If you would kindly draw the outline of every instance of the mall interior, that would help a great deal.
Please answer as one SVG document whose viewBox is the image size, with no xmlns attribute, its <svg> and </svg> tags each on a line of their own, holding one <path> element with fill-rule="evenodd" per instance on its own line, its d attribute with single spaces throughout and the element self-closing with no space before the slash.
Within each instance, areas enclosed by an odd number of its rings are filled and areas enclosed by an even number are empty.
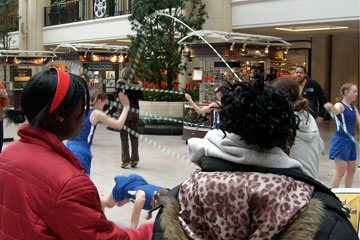
<svg viewBox="0 0 360 240">
<path fill-rule="evenodd" d="M 183 59 L 189 64 L 187 70 L 178 76 L 179 90 L 194 82 L 200 83 L 200 97 L 196 102 L 207 102 L 211 100 L 207 93 L 209 85 L 213 85 L 219 76 L 234 81 L 233 71 L 244 81 L 251 79 L 252 71 L 261 71 L 266 76 L 275 71 L 280 76 L 294 76 L 296 66 L 303 66 L 310 77 L 318 82 L 327 94 L 328 100 L 334 103 L 339 96 L 339 89 L 345 83 L 352 83 L 359 87 L 360 75 L 360 0 L 203 0 L 208 17 L 203 26 L 203 35 L 220 53 L 233 69 L 228 69 L 218 56 L 205 44 L 200 40 L 187 44 L 190 58 Z M 97 83 L 103 78 L 108 82 L 101 88 L 111 95 L 115 90 L 115 84 L 123 68 L 130 67 L 134 59 L 127 59 L 127 49 L 131 42 L 129 36 L 135 34 L 128 19 L 132 8 L 132 0 L 97 1 L 93 0 L 67 0 L 60 3 L 62 11 L 52 12 L 56 0 L 19 0 L 13 14 L 19 16 L 17 23 L 9 33 L 10 40 L 5 50 L 0 50 L 0 78 L 8 92 L 10 100 L 9 108 L 16 108 L 20 106 L 22 88 L 31 76 L 50 67 L 58 67 L 70 73 L 77 74 L 88 73 L 91 77 L 91 87 L 98 87 Z M 147 130 L 147 121 L 151 122 L 154 116 L 190 121 L 185 117 L 191 107 L 184 98 L 184 102 L 174 103 L 140 101 L 140 117 L 144 122 L 139 145 L 140 162 L 137 168 L 121 168 L 121 153 L 119 133 L 99 125 L 92 147 L 93 159 L 92 171 L 90 177 L 101 194 L 108 194 L 114 185 L 113 176 L 137 173 L 153 184 L 171 188 L 183 181 L 198 167 L 188 161 L 188 153 L 187 138 L 194 136 L 203 137 L 210 127 L 190 127 L 183 123 L 171 125 L 175 128 L 166 133 L 161 125 Z M 334 123 L 329 114 L 318 128 L 326 146 L 324 152 L 319 155 L 319 181 L 329 187 L 331 178 L 334 174 L 334 162 L 328 159 L 330 142 L 335 130 Z M 128 206 L 105 209 L 105 216 L 121 227 L 129 227 L 132 206 Z M 17 134 L 18 125 L 4 124 L 5 147 L 19 138 Z M 353 187 L 360 188 L 360 172 L 357 168 Z M 145 220 L 145 210 L 140 217 L 140 223 L 147 223 L 155 220 Z M 211 117 L 205 120 L 197 120 L 207 125 Z M 356 107 L 360 106 L 359 98 L 353 103 Z M 357 136 L 360 128 L 356 127 Z M 105 5 L 98 5 L 99 1 Z"/>
</svg>

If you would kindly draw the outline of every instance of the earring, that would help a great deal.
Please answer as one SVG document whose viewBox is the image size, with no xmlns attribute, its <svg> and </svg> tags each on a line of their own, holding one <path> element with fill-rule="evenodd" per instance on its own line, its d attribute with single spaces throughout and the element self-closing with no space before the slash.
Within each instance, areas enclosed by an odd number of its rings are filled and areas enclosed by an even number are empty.
<svg viewBox="0 0 360 240">
<path fill-rule="evenodd" d="M 289 146 L 287 146 L 286 149 L 285 153 L 288 155 L 290 154 L 291 147 Z"/>
</svg>

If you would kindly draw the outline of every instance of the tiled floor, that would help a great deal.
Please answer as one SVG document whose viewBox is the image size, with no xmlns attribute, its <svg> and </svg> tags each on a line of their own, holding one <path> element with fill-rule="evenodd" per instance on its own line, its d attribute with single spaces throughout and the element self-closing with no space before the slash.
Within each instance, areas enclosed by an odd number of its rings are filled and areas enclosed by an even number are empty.
<svg viewBox="0 0 360 240">
<path fill-rule="evenodd" d="M 91 178 L 97 187 L 100 194 L 109 194 L 114 184 L 113 177 L 117 175 L 127 175 L 131 173 L 136 173 L 144 177 L 150 183 L 161 186 L 170 188 L 182 182 L 195 169 L 195 165 L 193 165 L 186 160 L 188 152 L 186 143 L 181 140 L 181 136 L 166 136 L 144 135 L 144 139 L 140 140 L 139 148 L 140 154 L 140 162 L 138 168 L 124 169 L 120 168 L 121 162 L 120 153 L 121 155 L 119 133 L 110 131 L 103 126 L 99 125 L 96 132 L 92 148 L 93 158 L 91 173 Z M 320 174 L 319 179 L 323 184 L 329 186 L 331 176 L 328 175 L 334 169 L 333 162 L 328 157 L 329 144 L 333 133 L 334 127 L 332 122 L 326 121 L 320 127 L 320 132 L 326 147 L 324 155 L 320 156 L 320 163 L 319 170 Z M 115 207 L 111 209 L 106 209 L 105 213 L 107 217 L 121 227 L 129 227 L 132 207 L 132 202 L 122 207 Z M 11 138 L 18 139 L 16 132 L 17 127 L 12 125 L 5 126 L 5 138 Z M 354 182 L 353 187 L 360 187 L 359 171 L 357 171 Z M 143 210 L 140 220 L 140 224 L 147 222 L 144 217 L 148 214 Z M 155 212 L 153 219 L 157 216 Z M 10 143 L 4 143 L 5 146 Z M 155 144 L 161 145 L 160 147 Z"/>
</svg>

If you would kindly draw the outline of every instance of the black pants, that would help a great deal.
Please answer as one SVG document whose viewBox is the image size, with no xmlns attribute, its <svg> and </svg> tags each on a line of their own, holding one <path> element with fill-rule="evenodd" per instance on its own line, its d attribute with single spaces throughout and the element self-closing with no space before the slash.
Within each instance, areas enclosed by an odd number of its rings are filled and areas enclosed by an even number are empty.
<svg viewBox="0 0 360 240">
<path fill-rule="evenodd" d="M 128 162 L 139 161 L 138 144 L 138 137 L 135 136 L 122 129 L 121 128 L 120 134 L 121 142 L 122 158 L 122 162 Z M 128 115 L 124 125 L 138 133 L 139 125 L 139 114 L 137 113 L 132 112 L 128 112 Z M 129 144 L 129 139 L 130 137 L 131 147 L 131 155 L 130 157 Z M 121 115 L 122 110 L 118 111 Z"/>
</svg>

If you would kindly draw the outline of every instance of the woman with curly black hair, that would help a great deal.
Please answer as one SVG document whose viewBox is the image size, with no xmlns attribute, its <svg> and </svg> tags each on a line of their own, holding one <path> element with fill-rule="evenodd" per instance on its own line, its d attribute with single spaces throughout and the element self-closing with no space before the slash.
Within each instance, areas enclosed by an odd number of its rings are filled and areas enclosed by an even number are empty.
<svg viewBox="0 0 360 240">
<path fill-rule="evenodd" d="M 155 222 L 153 239 L 301 239 L 328 239 L 329 234 L 336 239 L 340 236 L 345 239 L 357 239 L 355 231 L 344 214 L 341 203 L 331 191 L 320 183 L 304 174 L 300 162 L 287 156 L 296 136 L 298 120 L 287 97 L 275 88 L 265 85 L 263 81 L 257 80 L 250 83 L 240 83 L 232 94 L 222 96 L 222 108 L 220 112 L 220 131 L 216 130 L 209 131 L 203 139 L 193 138 L 188 140 L 190 160 L 201 168 L 194 171 L 188 179 L 168 193 L 168 197 L 163 199 L 162 208 Z"/>
</svg>

